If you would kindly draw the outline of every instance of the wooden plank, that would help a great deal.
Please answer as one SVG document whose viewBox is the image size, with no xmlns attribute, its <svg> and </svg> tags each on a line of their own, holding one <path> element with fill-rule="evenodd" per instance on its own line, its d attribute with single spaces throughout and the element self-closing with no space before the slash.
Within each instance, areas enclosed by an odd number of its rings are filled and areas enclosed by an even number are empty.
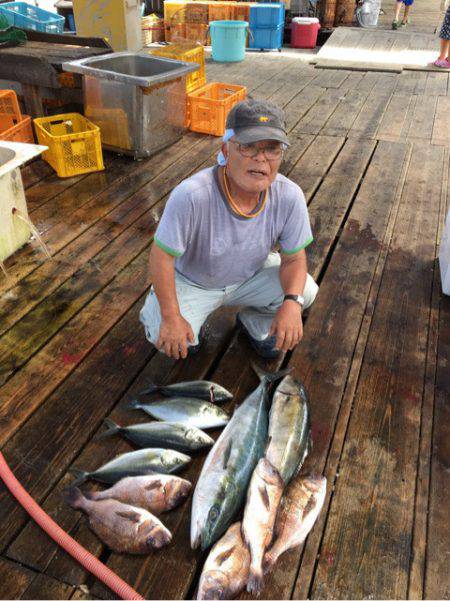
<svg viewBox="0 0 450 601">
<path fill-rule="evenodd" d="M 356 60 L 348 60 L 342 61 L 330 58 L 318 58 L 316 64 L 316 68 L 325 69 L 341 69 L 357 71 L 367 71 L 397 73 L 402 73 L 403 67 L 398 65 L 375 62 L 366 63 L 366 61 Z"/>
<path fill-rule="evenodd" d="M 354 90 L 358 88 L 362 81 L 364 77 L 364 73 L 360 72 L 356 72 L 352 71 L 353 72 L 349 72 L 348 76 L 340 86 L 341 90 Z"/>
<path fill-rule="evenodd" d="M 14 599 L 19 597 L 32 581 L 34 577 L 34 573 L 16 563 L 0 557 L 0 581 L 3 592 L 2 597 L 4 599 Z"/>
<path fill-rule="evenodd" d="M 446 599 L 450 598 L 450 588 L 448 572 L 450 528 L 448 519 L 449 511 L 448 496 L 446 492 L 449 488 L 449 475 L 450 451 L 449 447 L 450 433 L 450 405 L 449 401 L 450 381 L 448 367 L 450 363 L 450 297 L 441 294 L 439 289 L 439 328 L 437 346 L 437 362 L 436 379 L 434 383 L 434 410 L 431 467 L 429 487 L 430 494 L 429 501 L 428 529 L 426 539 L 426 567 L 424 583 L 424 598 L 430 599 L 439 598 Z M 442 204 L 442 214 L 441 224 L 450 206 L 449 181 L 450 173 L 448 149 L 446 151 L 446 166 L 444 196 Z"/>
<path fill-rule="evenodd" d="M 374 94 L 372 92 L 366 101 L 348 133 L 348 137 L 366 137 L 371 138 L 375 137 L 379 124 L 383 116 L 390 98 L 390 94 Z"/>
<path fill-rule="evenodd" d="M 435 144 L 450 146 L 450 121 L 449 117 L 450 111 L 450 97 L 446 96 L 441 96 L 438 98 L 432 137 L 432 143 Z"/>
<path fill-rule="evenodd" d="M 314 83 L 319 87 L 330 88 L 340 88 L 347 78 L 351 72 L 344 70 L 340 69 L 338 70 L 325 70 L 319 74 Z"/>
<path fill-rule="evenodd" d="M 354 403 L 346 440 L 313 586 L 312 596 L 324 598 L 362 598 L 371 595 L 377 598 L 406 598 L 408 584 L 421 413 L 429 306 L 432 277 L 429 266 L 435 255 L 435 235 L 439 210 L 443 151 L 429 146 L 414 149 L 391 246 L 387 259 Z M 406 280 L 398 276 L 406 270 L 409 276 Z"/>
<path fill-rule="evenodd" d="M 411 95 L 405 95 L 394 93 L 392 96 L 380 123 L 375 137 L 378 139 L 394 141 L 398 140 L 404 130 L 405 122 L 408 114 L 409 108 L 414 99 Z"/>
<path fill-rule="evenodd" d="M 52 168 L 44 161 L 40 159 L 37 159 L 22 167 L 21 169 L 21 173 L 24 189 L 26 190 L 40 181 L 45 178 L 49 177 L 53 172 Z"/>
<path fill-rule="evenodd" d="M 439 308 L 441 293 L 438 261 L 435 262 L 429 321 L 425 381 L 421 421 L 420 447 L 418 457 L 418 467 L 414 517 L 414 525 L 411 566 L 408 589 L 408 599 L 420 599 L 425 598 L 424 592 L 425 574 L 427 559 L 427 534 L 429 514 L 431 459 L 433 444 L 433 419 L 435 399 L 435 389 L 438 355 L 439 329 Z M 443 171 L 441 194 L 441 201 L 439 225 L 436 238 L 437 242 L 441 240 L 446 212 L 446 197 L 449 187 L 449 168 L 450 170 L 448 151 L 445 152 L 443 163 L 449 167 Z M 437 531 L 431 528 L 429 532 L 433 534 Z M 430 544 L 430 549 L 434 550 L 434 545 Z M 443 532 L 439 527 L 438 532 Z"/>
<path fill-rule="evenodd" d="M 425 89 L 425 96 L 433 96 L 446 95 L 447 91 L 448 79 L 448 73 L 440 73 L 428 72 Z"/>
<path fill-rule="evenodd" d="M 309 206 L 309 212 L 314 238 L 314 243 L 309 254 L 308 265 L 309 270 L 316 278 L 343 224 L 346 214 L 350 207 L 361 180 L 370 161 L 376 145 L 375 141 L 367 140 L 347 140 L 341 149 L 325 179 L 319 188 Z"/>
<path fill-rule="evenodd" d="M 301 187 L 308 202 L 314 194 L 342 146 L 345 138 L 317 136 L 314 141 L 308 148 L 290 172 L 289 177 Z"/>
<path fill-rule="evenodd" d="M 430 140 L 432 136 L 434 122 L 437 103 L 437 97 L 420 95 L 417 98 L 411 123 L 410 127 L 407 133 L 408 139 L 414 140 L 419 139 L 423 139 Z"/>
<path fill-rule="evenodd" d="M 60 581 L 51 578 L 43 574 L 38 574 L 20 597 L 20 599 L 31 599 L 29 600 L 44 599 L 52 600 L 59 599 L 71 599 L 73 592 L 73 587 Z"/>
<path fill-rule="evenodd" d="M 336 136 L 346 135 L 352 126 L 359 114 L 370 92 L 368 91 L 362 91 L 356 89 L 354 90 L 349 90 L 345 96 L 340 102 L 336 109 L 326 122 L 321 131 L 321 135 Z"/>
<path fill-rule="evenodd" d="M 343 92 L 339 89 L 330 88 L 323 94 L 309 111 L 302 118 L 296 125 L 296 130 L 303 133 L 318 134 L 321 129 L 327 120 L 335 111 L 343 97 Z"/>
<path fill-rule="evenodd" d="M 324 93 L 326 89 L 320 88 L 314 85 L 308 85 L 285 106 L 286 118 L 286 126 L 288 130 L 293 129 L 300 120 Z"/>
</svg>

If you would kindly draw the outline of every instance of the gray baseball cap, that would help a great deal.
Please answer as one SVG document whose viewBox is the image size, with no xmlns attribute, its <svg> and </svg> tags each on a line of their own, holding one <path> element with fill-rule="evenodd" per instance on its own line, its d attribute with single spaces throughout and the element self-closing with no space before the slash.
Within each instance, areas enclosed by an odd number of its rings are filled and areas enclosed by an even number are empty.
<svg viewBox="0 0 450 601">
<path fill-rule="evenodd" d="M 226 128 L 234 130 L 235 134 L 234 138 L 238 143 L 247 144 L 267 140 L 273 140 L 278 141 L 289 146 L 289 142 L 286 133 L 285 118 L 283 110 L 268 101 L 249 98 L 235 105 L 228 114 L 226 122 Z"/>
</svg>

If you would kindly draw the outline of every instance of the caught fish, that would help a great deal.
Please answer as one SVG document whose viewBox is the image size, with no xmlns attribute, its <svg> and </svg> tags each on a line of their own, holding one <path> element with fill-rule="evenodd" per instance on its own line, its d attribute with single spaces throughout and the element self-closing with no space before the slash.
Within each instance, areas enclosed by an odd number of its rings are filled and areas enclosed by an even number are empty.
<svg viewBox="0 0 450 601">
<path fill-rule="evenodd" d="M 125 427 L 120 426 L 110 419 L 106 418 L 104 422 L 109 429 L 98 436 L 99 439 L 119 434 L 128 439 L 136 445 L 142 447 L 155 447 L 174 449 L 183 452 L 197 451 L 213 445 L 214 440 L 201 430 L 193 426 L 177 423 L 155 422 L 136 424 Z"/>
<path fill-rule="evenodd" d="M 173 398 L 146 403 L 137 400 L 132 401 L 130 407 L 133 409 L 141 409 L 156 419 L 171 422 L 181 423 L 185 425 L 205 429 L 220 427 L 226 425 L 230 418 L 226 412 L 215 404 L 203 400 L 185 397 Z"/>
<path fill-rule="evenodd" d="M 190 462 L 190 457 L 177 451 L 167 449 L 155 448 L 149 448 L 121 454 L 109 462 L 92 472 L 88 472 L 72 468 L 70 471 L 78 478 L 71 485 L 77 486 L 89 479 L 94 479 L 109 484 L 113 484 L 125 477 L 130 476 L 137 476 L 153 474 L 155 472 L 167 474 L 176 472 L 182 468 Z"/>
<path fill-rule="evenodd" d="M 270 462 L 279 472 L 286 485 L 294 474 L 299 471 L 311 448 L 311 434 L 309 406 L 306 391 L 302 384 L 288 374 L 278 385 L 273 396 L 269 419 L 268 444 L 265 455 Z"/>
<path fill-rule="evenodd" d="M 277 469 L 273 467 L 267 459 L 263 458 L 258 463 L 253 473 L 248 491 L 246 507 L 245 506 L 242 528 L 243 537 L 250 551 L 251 559 L 247 591 L 253 593 L 258 593 L 262 590 L 263 576 L 263 561 L 265 552 L 272 542 L 275 521 L 283 490 L 283 481 Z"/>
<path fill-rule="evenodd" d="M 191 490 L 192 486 L 190 482 L 184 479 L 171 475 L 156 474 L 154 475 L 127 477 L 122 479 L 113 486 L 103 491 L 90 491 L 85 493 L 85 497 L 90 500 L 96 501 L 108 499 L 114 499 L 121 502 L 143 508 L 152 513 L 159 514 L 173 509 L 183 502 L 188 496 Z"/>
<path fill-rule="evenodd" d="M 131 506 L 111 499 L 99 501 L 88 500 L 77 487 L 72 487 L 63 491 L 64 500 L 73 508 L 83 511 L 89 518 L 89 526 L 101 540 L 112 550 L 119 553 L 144 554 L 148 553 L 154 549 L 159 549 L 171 541 L 172 536 L 169 530 L 154 516 L 144 509 Z"/>
<path fill-rule="evenodd" d="M 243 503 L 249 481 L 256 464 L 263 454 L 266 441 L 268 421 L 267 409 L 269 384 L 284 376 L 287 372 L 283 371 L 273 374 L 260 374 L 260 385 L 252 392 L 236 410 L 228 424 L 209 453 L 205 461 L 194 493 L 191 520 L 191 545 L 193 549 L 201 545 L 202 549 L 206 549 L 224 533 Z"/>
<path fill-rule="evenodd" d="M 250 558 L 249 551 L 241 536 L 241 522 L 232 525 L 221 539 L 212 548 L 204 565 L 199 584 L 197 600 L 205 599 L 212 600 L 233 599 L 242 591 L 246 584 L 249 572 Z"/>
<path fill-rule="evenodd" d="M 266 554 L 264 560 L 264 571 L 268 572 L 274 565 L 279 557 L 286 551 L 302 544 L 312 528 L 323 506 L 326 494 L 326 478 L 319 476 L 296 477 L 291 483 L 290 483 L 282 499 L 275 524 L 273 545 Z"/>
<path fill-rule="evenodd" d="M 195 398 L 217 402 L 227 401 L 232 399 L 233 395 L 222 386 L 213 382 L 202 380 L 190 381 L 158 386 L 150 382 L 149 387 L 141 392 L 142 395 L 147 395 L 159 392 L 165 396 L 174 397 L 188 397 Z"/>
</svg>

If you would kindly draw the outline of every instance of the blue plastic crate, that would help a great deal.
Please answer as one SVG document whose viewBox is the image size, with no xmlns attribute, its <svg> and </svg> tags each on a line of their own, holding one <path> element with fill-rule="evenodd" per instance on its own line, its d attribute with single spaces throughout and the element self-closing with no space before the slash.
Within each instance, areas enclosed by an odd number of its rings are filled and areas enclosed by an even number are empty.
<svg viewBox="0 0 450 601">
<path fill-rule="evenodd" d="M 0 5 L 0 11 L 6 18 L 9 24 L 22 29 L 28 30 L 32 30 L 49 33 L 63 33 L 65 18 L 58 15 L 32 5 L 30 5 L 25 2 L 9 2 Z"/>
<path fill-rule="evenodd" d="M 285 7 L 284 3 L 261 3 L 250 7 L 250 28 L 258 28 L 277 27 L 284 24 L 285 14 Z"/>
<path fill-rule="evenodd" d="M 283 40 L 284 27 L 283 23 L 277 27 L 250 28 L 249 44 L 249 48 L 258 49 L 281 49 Z"/>
</svg>

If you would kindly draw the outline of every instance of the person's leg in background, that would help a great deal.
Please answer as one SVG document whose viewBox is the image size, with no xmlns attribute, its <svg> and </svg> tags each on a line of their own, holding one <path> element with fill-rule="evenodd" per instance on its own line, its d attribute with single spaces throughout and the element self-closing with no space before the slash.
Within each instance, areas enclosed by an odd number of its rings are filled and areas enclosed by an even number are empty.
<svg viewBox="0 0 450 601">
<path fill-rule="evenodd" d="M 409 22 L 409 15 L 411 7 L 414 1 L 415 0 L 404 0 L 404 5 L 405 5 L 404 9 L 404 13 L 401 25 L 404 26 L 408 24 Z"/>
<path fill-rule="evenodd" d="M 398 27 L 398 23 L 401 9 L 403 2 L 403 0 L 396 0 L 394 19 L 392 23 L 392 29 L 396 30 Z"/>
<path fill-rule="evenodd" d="M 441 68 L 450 69 L 450 5 L 446 11 L 444 19 L 439 36 L 440 38 L 440 53 L 438 59 L 432 64 L 435 66 Z"/>
</svg>

